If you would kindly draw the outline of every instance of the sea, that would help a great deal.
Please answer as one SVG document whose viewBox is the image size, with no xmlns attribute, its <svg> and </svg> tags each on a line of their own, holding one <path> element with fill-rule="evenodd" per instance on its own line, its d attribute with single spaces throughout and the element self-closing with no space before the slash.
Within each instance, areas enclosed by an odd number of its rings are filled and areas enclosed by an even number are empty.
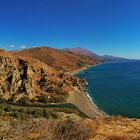
<svg viewBox="0 0 140 140">
<path fill-rule="evenodd" d="M 140 118 L 140 61 L 131 61 L 127 62 L 114 62 L 101 64 L 88 68 L 87 70 L 81 71 L 75 75 L 83 79 L 86 79 L 88 83 L 87 87 L 89 96 L 90 96 L 95 104 L 102 110 L 106 113 L 110 115 L 120 115 L 125 117 Z"/>
</svg>

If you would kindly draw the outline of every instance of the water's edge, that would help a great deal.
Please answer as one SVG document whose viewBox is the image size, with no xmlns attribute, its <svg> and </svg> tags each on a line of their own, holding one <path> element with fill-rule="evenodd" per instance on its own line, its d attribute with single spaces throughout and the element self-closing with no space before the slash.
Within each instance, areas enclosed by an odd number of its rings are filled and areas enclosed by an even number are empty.
<svg viewBox="0 0 140 140">
<path fill-rule="evenodd" d="M 132 118 L 140 118 L 140 107 L 139 109 L 140 101 L 140 90 L 139 86 L 140 76 L 140 62 L 134 62 L 121 62 L 104 63 L 95 65 L 88 68 L 84 70 L 82 70 L 74 75 L 82 79 L 86 79 L 86 80 L 88 84 L 87 89 L 87 93 L 85 93 L 87 97 L 91 103 L 97 106 L 97 108 L 106 114 L 110 116 L 122 116 Z"/>
<path fill-rule="evenodd" d="M 86 86 L 86 92 L 85 93 L 91 104 L 97 108 L 100 112 L 106 116 L 111 116 L 104 111 L 104 110 L 99 107 L 95 100 L 93 100 L 93 99 L 90 95 L 88 91 L 88 89 Z M 104 64 L 106 63 L 102 63 L 94 65 L 93 65 L 84 69 L 77 71 L 74 75 L 80 78 L 82 77 L 77 76 L 79 75 L 76 75 L 87 70 L 93 67 L 96 67 Z M 88 83 L 86 80 L 87 84 L 88 86 Z"/>
</svg>

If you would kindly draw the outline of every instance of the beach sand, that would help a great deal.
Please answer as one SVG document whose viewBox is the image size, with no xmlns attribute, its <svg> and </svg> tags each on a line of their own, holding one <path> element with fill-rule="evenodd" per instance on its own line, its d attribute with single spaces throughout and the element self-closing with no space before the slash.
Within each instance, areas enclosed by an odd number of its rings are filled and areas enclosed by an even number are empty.
<svg viewBox="0 0 140 140">
<path fill-rule="evenodd" d="M 87 93 L 84 91 L 80 91 L 80 90 L 75 88 L 75 90 L 70 93 L 68 98 L 67 101 L 69 103 L 71 103 L 78 107 L 79 110 L 81 111 L 86 115 L 91 118 L 95 118 L 99 116 L 107 116 L 107 114 L 106 114 L 101 110 L 98 108 L 94 102 L 90 100 L 88 93 Z M 75 70 L 69 73 L 72 75 L 74 75 L 79 72 L 87 69 L 93 66 L 94 65 L 89 65 L 85 66 L 81 68 Z"/>
<path fill-rule="evenodd" d="M 105 116 L 105 112 L 104 114 L 95 104 L 91 102 L 86 93 L 83 92 L 76 88 L 75 87 L 75 91 L 71 92 L 67 100 L 68 103 L 71 103 L 78 107 L 78 109 L 84 113 L 84 114 L 93 119 L 94 118 L 101 116 Z"/>
</svg>

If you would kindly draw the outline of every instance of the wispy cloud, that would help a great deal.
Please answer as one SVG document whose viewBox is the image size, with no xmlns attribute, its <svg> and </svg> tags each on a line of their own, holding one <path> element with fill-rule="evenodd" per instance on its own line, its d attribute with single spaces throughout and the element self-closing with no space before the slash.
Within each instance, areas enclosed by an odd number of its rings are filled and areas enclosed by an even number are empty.
<svg viewBox="0 0 140 140">
<path fill-rule="evenodd" d="M 15 48 L 16 46 L 12 44 L 11 46 L 10 44 L 10 48 Z"/>
<path fill-rule="evenodd" d="M 28 47 L 26 45 L 22 45 L 21 47 L 20 45 L 20 48 L 25 49 Z"/>
</svg>

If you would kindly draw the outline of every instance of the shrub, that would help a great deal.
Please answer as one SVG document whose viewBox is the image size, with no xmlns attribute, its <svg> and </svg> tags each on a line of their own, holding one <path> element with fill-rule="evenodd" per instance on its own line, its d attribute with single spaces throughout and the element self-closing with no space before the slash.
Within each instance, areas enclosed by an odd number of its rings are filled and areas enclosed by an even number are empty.
<svg viewBox="0 0 140 140">
<path fill-rule="evenodd" d="M 53 94 L 54 90 L 52 86 L 48 86 L 46 90 L 46 92 L 52 92 Z"/>
<path fill-rule="evenodd" d="M 63 140 L 61 139 L 66 140 L 88 140 L 90 136 L 90 131 L 91 133 L 90 129 L 85 126 L 82 122 L 79 121 L 75 122 L 77 121 L 73 121 L 69 119 L 68 120 L 62 121 L 55 121 L 54 123 L 54 121 L 49 124 L 48 133 L 48 140 Z"/>
<path fill-rule="evenodd" d="M 62 95 L 54 95 L 56 96 L 52 96 L 51 100 L 56 103 L 61 103 L 66 101 L 66 97 Z"/>
<path fill-rule="evenodd" d="M 23 110 L 27 113 L 25 114 L 32 114 L 33 110 L 34 109 L 28 108 L 27 108 Z"/>
<path fill-rule="evenodd" d="M 16 111 L 12 112 L 9 114 L 16 118 L 21 118 L 20 115 L 20 113 Z"/>
<path fill-rule="evenodd" d="M 2 103 L 1 105 L 0 103 L 0 110 L 3 111 L 4 111 L 7 106 L 7 104 L 6 103 Z"/>
<path fill-rule="evenodd" d="M 50 115 L 47 109 L 43 109 L 43 113 L 44 117 L 48 119 L 50 116 Z"/>
<path fill-rule="evenodd" d="M 87 63 L 82 61 L 78 61 L 77 64 L 77 66 L 82 67 L 86 65 Z"/>
<path fill-rule="evenodd" d="M 48 101 L 48 97 L 44 95 L 39 96 L 36 98 L 38 98 L 38 102 L 47 103 Z"/>
<path fill-rule="evenodd" d="M 40 109 L 34 109 L 32 113 L 33 117 L 38 118 L 45 116 L 44 115 L 42 110 Z"/>
<path fill-rule="evenodd" d="M 68 93 L 67 92 L 58 87 L 57 86 L 54 90 L 55 94 L 60 95 L 66 95 L 67 97 Z"/>
<path fill-rule="evenodd" d="M 20 112 L 16 111 L 11 113 L 13 117 L 23 120 L 27 118 L 27 114 L 24 112 Z"/>
<path fill-rule="evenodd" d="M 3 110 L 7 112 L 12 112 L 13 110 L 12 106 L 10 105 L 6 105 L 5 109 Z"/>
<path fill-rule="evenodd" d="M 25 96 L 23 97 L 21 97 L 18 102 L 24 105 L 28 104 L 29 102 L 29 98 Z"/>
<path fill-rule="evenodd" d="M 20 115 L 20 117 L 22 120 L 27 118 L 27 114 L 25 112 L 21 112 Z"/>
<path fill-rule="evenodd" d="M 5 99 L 4 100 L 1 94 L 0 97 L 0 103 L 2 103 L 6 100 Z"/>
<path fill-rule="evenodd" d="M 10 96 L 12 97 L 8 99 L 8 102 L 13 103 L 17 100 L 16 99 L 14 96 Z"/>
<path fill-rule="evenodd" d="M 58 119 L 58 115 L 54 112 L 50 112 L 51 117 L 54 119 Z"/>
</svg>

